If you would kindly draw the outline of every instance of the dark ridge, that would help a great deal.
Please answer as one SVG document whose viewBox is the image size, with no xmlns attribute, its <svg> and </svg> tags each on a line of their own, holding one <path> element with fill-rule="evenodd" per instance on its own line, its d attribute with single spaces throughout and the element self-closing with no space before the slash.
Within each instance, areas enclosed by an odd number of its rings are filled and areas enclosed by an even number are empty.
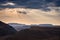
<svg viewBox="0 0 60 40">
<path fill-rule="evenodd" d="M 22 30 L 16 33 L 17 34 L 11 37 L 6 38 L 6 40 L 60 40 L 60 28 L 54 27 L 33 27 L 33 28 Z"/>
<path fill-rule="evenodd" d="M 0 36 L 2 36 L 14 34 L 16 33 L 16 30 L 11 26 L 1 21 L 0 22 Z"/>
</svg>

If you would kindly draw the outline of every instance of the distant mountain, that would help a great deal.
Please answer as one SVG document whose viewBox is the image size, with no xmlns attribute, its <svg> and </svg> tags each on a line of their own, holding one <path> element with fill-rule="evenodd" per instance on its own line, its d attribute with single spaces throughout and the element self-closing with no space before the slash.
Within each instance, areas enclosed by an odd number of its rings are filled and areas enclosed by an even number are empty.
<svg viewBox="0 0 60 40">
<path fill-rule="evenodd" d="M 49 24 L 40 24 L 40 26 L 45 27 L 53 27 L 55 25 Z"/>
<path fill-rule="evenodd" d="M 5 23 L 0 21 L 0 36 L 11 35 L 16 33 L 17 31 L 11 26 Z"/>
<path fill-rule="evenodd" d="M 32 28 L 30 27 L 32 26 L 23 24 L 13 23 L 7 23 L 18 31 L 25 29 L 27 29 Z"/>
<path fill-rule="evenodd" d="M 18 31 L 25 29 L 28 29 L 34 26 L 45 27 L 54 27 L 54 25 L 50 24 L 42 24 L 36 25 L 38 24 L 34 25 L 36 24 L 28 25 L 15 23 L 9 23 L 9 25 L 16 29 Z"/>
</svg>

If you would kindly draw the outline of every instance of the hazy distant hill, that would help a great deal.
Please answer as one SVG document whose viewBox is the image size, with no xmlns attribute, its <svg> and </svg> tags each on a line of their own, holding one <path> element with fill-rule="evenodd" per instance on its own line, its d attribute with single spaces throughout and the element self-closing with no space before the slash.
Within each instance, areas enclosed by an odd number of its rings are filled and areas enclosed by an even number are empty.
<svg viewBox="0 0 60 40">
<path fill-rule="evenodd" d="M 31 28 L 31 27 L 32 26 L 23 24 L 13 23 L 9 23 L 9 25 L 16 29 L 18 31 Z"/>
<path fill-rule="evenodd" d="M 31 28 L 41 28 L 39 27 L 45 28 L 49 28 L 58 27 L 59 29 L 60 26 L 59 25 L 47 24 L 33 24 L 29 25 L 16 23 L 9 23 L 9 25 L 16 29 L 18 31 Z"/>
</svg>

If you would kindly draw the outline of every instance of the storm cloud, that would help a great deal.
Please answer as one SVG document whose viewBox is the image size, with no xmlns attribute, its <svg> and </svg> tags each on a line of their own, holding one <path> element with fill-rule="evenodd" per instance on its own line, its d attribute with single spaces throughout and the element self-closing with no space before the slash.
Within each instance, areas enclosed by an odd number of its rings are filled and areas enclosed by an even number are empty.
<svg viewBox="0 0 60 40">
<path fill-rule="evenodd" d="M 17 8 L 22 6 L 23 7 L 34 9 L 41 9 L 45 11 L 49 11 L 51 10 L 47 7 L 60 7 L 60 0 L 0 0 L 0 2 L 1 4 L 0 5 L 0 7 L 4 7 L 5 9 L 5 7 L 10 8 L 15 8 L 16 7 Z M 16 4 L 17 5 L 12 6 L 14 5 L 5 5 L 7 6 L 1 5 L 2 4 L 4 4 L 8 3 L 8 2 Z"/>
</svg>

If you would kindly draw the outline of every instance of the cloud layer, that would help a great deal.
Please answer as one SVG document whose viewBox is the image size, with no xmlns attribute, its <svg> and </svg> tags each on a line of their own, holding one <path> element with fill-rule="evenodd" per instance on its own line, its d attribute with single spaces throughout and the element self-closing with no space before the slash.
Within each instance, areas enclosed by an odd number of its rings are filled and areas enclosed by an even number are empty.
<svg viewBox="0 0 60 40">
<path fill-rule="evenodd" d="M 10 22 L 19 22 L 17 23 L 21 22 L 19 23 L 31 24 L 38 23 L 36 24 L 43 23 L 47 23 L 56 24 L 60 24 L 60 0 L 0 0 L 0 19 L 1 21 Z M 12 20 L 11 21 L 11 19 L 12 19 Z"/>
<path fill-rule="evenodd" d="M 60 16 L 57 15 L 59 15 L 59 11 L 58 13 L 57 11 L 52 9 L 52 11 L 48 11 L 48 12 L 37 9 L 31 9 L 19 8 L 13 8 L 15 9 L 10 8 L 6 8 L 0 11 L 0 20 L 5 22 L 8 23 L 16 23 L 29 24 L 60 24 Z M 18 13 L 18 11 L 21 11 L 23 13 Z M 24 11 L 28 14 L 24 14 L 23 12 Z"/>
</svg>

